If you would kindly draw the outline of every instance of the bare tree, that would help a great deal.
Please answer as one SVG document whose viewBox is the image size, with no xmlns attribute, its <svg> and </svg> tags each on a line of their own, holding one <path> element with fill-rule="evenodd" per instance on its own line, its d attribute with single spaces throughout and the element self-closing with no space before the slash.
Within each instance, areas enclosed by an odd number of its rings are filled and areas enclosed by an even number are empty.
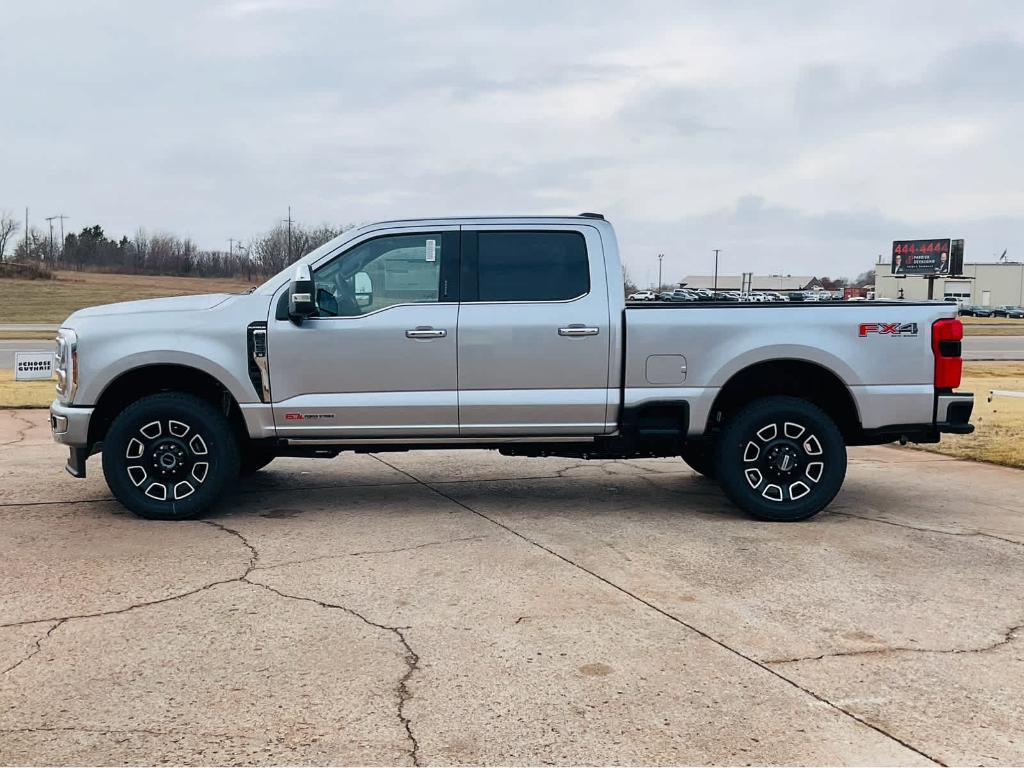
<svg viewBox="0 0 1024 768">
<path fill-rule="evenodd" d="M 625 295 L 627 296 L 638 291 L 638 286 L 632 277 L 629 269 L 624 264 L 622 268 L 623 286 Z"/>
<path fill-rule="evenodd" d="M 0 262 L 4 261 L 6 257 L 6 250 L 9 240 L 18 232 L 20 225 L 13 215 L 6 211 L 0 212 Z"/>
</svg>

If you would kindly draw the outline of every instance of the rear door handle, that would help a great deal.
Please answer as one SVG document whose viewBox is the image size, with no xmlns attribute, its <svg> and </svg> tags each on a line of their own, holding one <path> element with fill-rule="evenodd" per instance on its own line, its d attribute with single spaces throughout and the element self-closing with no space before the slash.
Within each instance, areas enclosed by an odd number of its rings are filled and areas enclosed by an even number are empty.
<svg viewBox="0 0 1024 768">
<path fill-rule="evenodd" d="M 405 334 L 407 338 L 416 339 L 423 339 L 442 338 L 447 336 L 447 329 L 435 329 L 431 327 L 424 326 L 413 329 L 406 330 Z"/>
<path fill-rule="evenodd" d="M 594 336 L 599 334 L 599 328 L 595 327 L 588 327 L 581 324 L 573 324 L 567 327 L 562 327 L 558 329 L 559 336 L 575 337 Z"/>
</svg>

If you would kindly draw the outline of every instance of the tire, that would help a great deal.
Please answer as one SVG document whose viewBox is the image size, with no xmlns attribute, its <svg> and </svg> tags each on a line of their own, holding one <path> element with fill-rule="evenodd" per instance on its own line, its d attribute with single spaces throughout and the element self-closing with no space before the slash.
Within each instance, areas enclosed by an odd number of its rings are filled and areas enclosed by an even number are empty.
<svg viewBox="0 0 1024 768">
<path fill-rule="evenodd" d="M 275 453 L 269 450 L 250 447 L 241 451 L 239 477 L 249 477 L 272 462 L 276 457 Z"/>
<path fill-rule="evenodd" d="M 734 415 L 727 423 L 717 444 L 719 482 L 723 491 L 738 507 L 757 519 L 784 522 L 804 520 L 818 513 L 832 501 L 843 483 L 847 464 L 846 448 L 841 433 L 831 418 L 815 405 L 794 397 L 769 397 L 749 404 Z"/>
<path fill-rule="evenodd" d="M 238 475 L 240 462 L 238 442 L 225 416 L 209 403 L 193 395 L 169 392 L 148 396 L 132 404 L 119 414 L 111 425 L 103 443 L 102 462 L 105 478 L 115 497 L 127 508 L 140 517 L 159 520 L 183 520 L 202 514 L 212 507 Z"/>
<path fill-rule="evenodd" d="M 710 479 L 716 479 L 717 475 L 716 455 L 713 442 L 698 441 L 685 444 L 681 451 L 681 457 L 686 464 L 697 473 Z"/>
</svg>

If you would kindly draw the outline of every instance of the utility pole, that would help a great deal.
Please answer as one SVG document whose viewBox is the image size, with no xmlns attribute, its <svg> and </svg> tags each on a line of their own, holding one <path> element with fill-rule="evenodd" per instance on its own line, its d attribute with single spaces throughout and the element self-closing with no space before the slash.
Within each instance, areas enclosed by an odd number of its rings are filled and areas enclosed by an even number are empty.
<svg viewBox="0 0 1024 768">
<path fill-rule="evenodd" d="M 29 256 L 30 251 L 29 240 L 29 209 L 26 205 L 25 212 L 25 225 L 24 246 L 26 260 Z"/>
<path fill-rule="evenodd" d="M 659 264 L 658 269 L 658 285 L 657 289 L 659 292 L 662 288 L 662 266 L 663 254 L 658 254 L 658 260 Z"/>
<path fill-rule="evenodd" d="M 720 249 L 714 249 L 715 258 L 714 275 L 713 283 L 714 287 L 713 289 L 717 294 L 718 263 Z"/>
<path fill-rule="evenodd" d="M 293 222 L 291 214 L 291 207 L 289 204 L 288 209 L 288 218 L 282 221 L 287 222 L 287 263 L 292 264 L 292 224 Z"/>
<path fill-rule="evenodd" d="M 64 225 L 64 220 L 70 217 L 63 214 L 59 214 L 54 218 L 58 218 L 60 221 L 60 232 L 61 236 L 60 241 L 61 251 L 61 255 L 63 258 L 63 250 L 65 242 Z"/>
<path fill-rule="evenodd" d="M 234 248 L 234 244 L 236 241 L 232 238 L 228 238 L 229 242 L 229 259 L 233 256 Z"/>
<path fill-rule="evenodd" d="M 53 222 L 56 217 L 55 215 L 50 217 L 45 217 L 45 219 L 48 223 L 49 227 L 49 256 L 51 263 L 54 261 L 53 246 Z"/>
</svg>

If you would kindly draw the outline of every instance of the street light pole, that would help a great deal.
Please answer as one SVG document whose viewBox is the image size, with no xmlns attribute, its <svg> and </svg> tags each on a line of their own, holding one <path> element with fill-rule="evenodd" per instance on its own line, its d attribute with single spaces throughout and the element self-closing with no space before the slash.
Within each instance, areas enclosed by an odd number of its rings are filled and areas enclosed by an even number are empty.
<svg viewBox="0 0 1024 768">
<path fill-rule="evenodd" d="M 714 249 L 715 257 L 714 275 L 713 284 L 713 291 L 717 293 L 718 264 L 719 256 L 720 249 Z"/>
<path fill-rule="evenodd" d="M 659 264 L 658 271 L 658 283 L 657 290 L 661 291 L 663 283 L 662 280 L 662 266 L 663 254 L 658 254 L 658 260 Z"/>
</svg>

